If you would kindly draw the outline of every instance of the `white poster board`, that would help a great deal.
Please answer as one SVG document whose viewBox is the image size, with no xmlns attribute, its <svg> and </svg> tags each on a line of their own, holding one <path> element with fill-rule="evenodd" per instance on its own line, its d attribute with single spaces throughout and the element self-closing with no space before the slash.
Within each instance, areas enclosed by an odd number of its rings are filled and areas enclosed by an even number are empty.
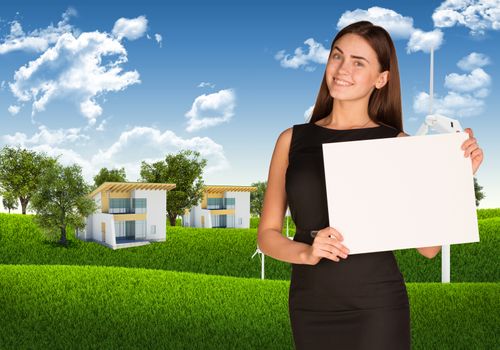
<svg viewBox="0 0 500 350">
<path fill-rule="evenodd" d="M 461 145 L 469 137 L 466 132 L 455 133 L 328 143 L 323 144 L 323 152 L 329 220 L 330 226 L 338 230 L 344 237 L 343 243 L 352 254 L 473 242 L 479 242 L 479 237 L 471 159 L 465 157 Z"/>
</svg>

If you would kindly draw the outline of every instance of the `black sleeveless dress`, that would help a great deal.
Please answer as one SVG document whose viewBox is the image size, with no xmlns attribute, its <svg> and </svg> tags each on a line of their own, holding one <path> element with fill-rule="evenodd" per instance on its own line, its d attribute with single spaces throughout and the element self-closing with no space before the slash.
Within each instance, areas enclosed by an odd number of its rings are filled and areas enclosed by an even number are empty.
<svg viewBox="0 0 500 350">
<path fill-rule="evenodd" d="M 323 257 L 317 265 L 293 264 L 289 293 L 289 311 L 293 336 L 296 349 L 345 349 L 349 350 L 364 349 L 399 349 L 411 349 L 409 301 L 404 280 L 392 251 L 348 255 L 347 259 L 340 258 L 339 263 Z M 338 142 L 395 137 L 400 133 L 397 129 L 384 125 L 368 128 L 341 130 L 331 129 L 311 123 L 294 125 L 289 154 L 289 163 L 286 173 L 286 191 L 291 215 L 297 227 L 294 240 L 311 245 L 314 239 L 310 234 L 310 230 L 318 230 L 329 226 L 322 147 L 323 143 Z M 371 174 L 366 174 L 367 182 Z M 366 231 L 367 235 L 376 233 Z"/>
</svg>

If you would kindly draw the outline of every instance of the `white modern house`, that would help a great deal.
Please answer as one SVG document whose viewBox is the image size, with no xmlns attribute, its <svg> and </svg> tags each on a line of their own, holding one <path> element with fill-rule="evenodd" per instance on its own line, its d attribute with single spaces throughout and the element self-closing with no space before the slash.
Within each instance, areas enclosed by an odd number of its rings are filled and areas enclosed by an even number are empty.
<svg viewBox="0 0 500 350">
<path fill-rule="evenodd" d="M 217 228 L 249 228 L 250 224 L 250 192 L 256 191 L 257 187 L 247 186 L 215 185 L 205 186 L 201 203 L 188 210 L 186 210 L 182 218 L 183 226 L 188 227 Z"/>
<path fill-rule="evenodd" d="M 175 184 L 157 183 L 111 182 L 105 182 L 96 189 L 89 195 L 96 203 L 99 209 L 87 218 L 85 229 L 77 231 L 77 238 L 87 241 L 94 241 L 111 248 L 115 249 L 148 244 L 152 241 L 166 241 L 166 209 L 167 191 L 175 188 Z"/>
</svg>

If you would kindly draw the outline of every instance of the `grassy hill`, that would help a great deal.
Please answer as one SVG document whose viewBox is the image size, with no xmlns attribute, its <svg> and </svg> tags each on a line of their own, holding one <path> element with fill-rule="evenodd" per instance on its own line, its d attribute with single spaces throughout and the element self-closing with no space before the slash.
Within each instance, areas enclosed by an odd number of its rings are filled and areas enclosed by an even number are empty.
<svg viewBox="0 0 500 350">
<path fill-rule="evenodd" d="M 0 349 L 124 349 L 131 348 L 164 349 L 294 349 L 288 313 L 289 264 L 266 257 L 266 281 L 260 280 L 260 259 L 250 259 L 256 248 L 257 229 L 197 229 L 178 227 L 167 227 L 167 242 L 114 251 L 95 243 L 78 241 L 69 231 L 69 248 L 64 248 L 47 239 L 33 222 L 31 216 L 0 214 Z M 411 307 L 412 349 L 494 349 L 500 344 L 498 329 L 500 322 L 500 278 L 498 266 L 500 227 L 500 211 L 479 212 L 480 243 L 452 245 L 452 284 L 430 283 L 440 281 L 440 255 L 430 261 L 413 250 L 394 251 L 406 282 Z"/>
<path fill-rule="evenodd" d="M 129 268 L 86 266 L 31 266 L 0 265 L 0 349 L 198 349 L 293 349 L 287 302 L 289 282 L 214 276 L 188 273 Z M 412 331 L 412 349 L 495 349 L 499 343 L 498 332 L 500 301 L 500 284 L 496 283 L 408 283 L 407 288 L 409 296 Z"/>
<path fill-rule="evenodd" d="M 257 229 L 202 229 L 178 227 L 167 227 L 167 242 L 155 243 L 145 246 L 123 249 L 115 251 L 92 242 L 84 242 L 74 238 L 73 232 L 69 232 L 69 248 L 63 248 L 47 239 L 33 222 L 31 216 L 15 214 L 0 214 L 0 264 L 16 264 L 89 265 L 142 268 L 189 272 L 237 277 L 260 278 L 260 257 L 251 258 L 256 249 Z M 493 217 L 479 220 L 480 242 L 456 245 L 451 245 L 451 281 L 456 282 L 500 282 L 500 270 L 493 262 L 498 260 L 500 241 L 500 217 Z M 441 253 L 431 260 L 422 256 L 414 249 L 394 251 L 400 268 L 406 282 L 440 282 Z M 291 265 L 265 256 L 265 269 L 266 279 L 290 280 Z"/>
</svg>

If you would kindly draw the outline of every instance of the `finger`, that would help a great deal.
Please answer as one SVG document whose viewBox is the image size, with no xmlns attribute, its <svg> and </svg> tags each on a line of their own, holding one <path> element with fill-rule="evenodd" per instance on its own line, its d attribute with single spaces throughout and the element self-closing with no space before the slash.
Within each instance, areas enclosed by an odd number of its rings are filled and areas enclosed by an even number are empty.
<svg viewBox="0 0 500 350">
<path fill-rule="evenodd" d="M 340 251 L 345 254 L 349 254 L 350 250 L 338 241 L 328 242 L 329 245 L 336 248 Z"/>
<path fill-rule="evenodd" d="M 471 128 L 467 128 L 463 130 L 468 133 L 470 138 L 473 137 L 473 132 Z"/>
<path fill-rule="evenodd" d="M 470 145 L 465 151 L 464 154 L 466 157 L 472 154 L 472 152 L 480 148 L 479 147 L 477 144 L 472 144 L 474 145 Z"/>
<path fill-rule="evenodd" d="M 321 247 L 321 249 L 327 252 L 336 256 L 345 256 L 346 254 L 337 247 L 329 245 L 330 244 L 322 244 Z"/>
<path fill-rule="evenodd" d="M 338 240 L 342 241 L 344 239 L 342 235 L 339 231 L 332 227 L 329 227 L 330 231 L 330 234 L 333 234 Z"/>
<path fill-rule="evenodd" d="M 332 247 L 331 245 L 325 244 L 322 244 L 318 245 L 319 250 L 320 249 L 324 252 L 329 255 L 332 255 L 336 257 L 341 257 L 345 259 L 348 257 L 348 254 L 344 252 L 340 249 L 337 247 Z"/>
<path fill-rule="evenodd" d="M 480 148 L 478 148 L 472 152 L 471 155 L 471 159 L 482 159 L 483 155 L 482 149 Z"/>
<path fill-rule="evenodd" d="M 329 259 L 337 262 L 341 260 L 340 259 L 339 257 L 331 253 L 330 251 L 321 249 L 318 249 L 313 251 L 313 255 L 317 256 L 318 257 L 327 258 Z"/>
<path fill-rule="evenodd" d="M 473 144 L 477 143 L 477 140 L 474 138 L 470 138 L 466 140 L 462 143 L 462 144 L 461 148 L 464 150 L 468 147 L 472 145 Z"/>
</svg>

